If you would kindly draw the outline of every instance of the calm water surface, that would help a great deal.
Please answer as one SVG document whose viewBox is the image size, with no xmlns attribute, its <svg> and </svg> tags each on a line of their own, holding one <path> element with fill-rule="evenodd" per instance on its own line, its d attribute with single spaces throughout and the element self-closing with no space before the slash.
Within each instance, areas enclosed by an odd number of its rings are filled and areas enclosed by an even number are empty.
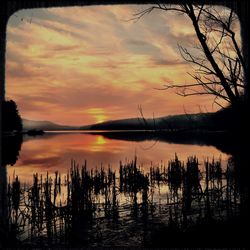
<svg viewBox="0 0 250 250">
<path fill-rule="evenodd" d="M 34 173 L 45 174 L 47 171 L 52 174 L 57 170 L 62 174 L 66 174 L 69 170 L 72 158 L 81 164 L 86 160 L 89 168 L 99 168 L 102 166 L 107 169 L 110 165 L 113 170 L 118 170 L 120 161 L 123 162 L 133 160 L 136 154 L 140 167 L 147 171 L 151 165 L 155 166 L 160 165 L 167 165 L 168 161 L 174 158 L 176 152 L 180 160 L 186 161 L 188 156 L 196 155 L 200 161 L 202 167 L 204 160 L 213 158 L 217 159 L 221 158 L 224 168 L 229 156 L 212 146 L 206 146 L 168 143 L 154 140 L 136 141 L 109 139 L 103 135 L 97 135 L 75 132 L 71 132 L 63 133 L 58 131 L 51 133 L 47 132 L 44 136 L 32 137 L 25 136 L 19 156 L 18 160 L 14 166 L 8 166 L 8 175 L 12 178 L 13 174 L 18 175 L 22 181 L 31 182 Z"/>
<path fill-rule="evenodd" d="M 18 175 L 22 183 L 32 183 L 34 173 L 43 174 L 43 181 L 39 178 L 32 187 L 28 185 L 21 185 L 19 209 L 16 209 L 16 202 L 18 182 L 12 182 L 8 189 L 6 213 L 10 219 L 8 228 L 18 228 L 12 234 L 16 233 L 17 245 L 39 247 L 42 242 L 49 246 L 107 246 L 143 246 L 149 244 L 154 237 L 154 232 L 160 230 L 166 230 L 162 239 L 164 242 L 166 234 L 172 233 L 169 239 L 180 234 L 177 232 L 192 232 L 193 228 L 197 230 L 196 225 L 200 226 L 208 232 L 213 231 L 218 222 L 226 222 L 241 212 L 242 202 L 240 190 L 234 170 L 232 162 L 226 167 L 229 156 L 213 146 L 201 146 L 194 143 L 206 144 L 210 141 L 197 141 L 192 137 L 192 145 L 181 136 L 181 141 L 186 144 L 169 143 L 165 135 L 156 141 L 152 138 L 153 132 L 104 132 L 97 134 L 90 134 L 82 132 L 69 132 L 65 133 L 58 131 L 48 132 L 42 136 L 32 137 L 24 136 L 21 150 L 14 166 L 8 166 L 7 170 L 10 177 Z M 186 162 L 187 157 L 196 155 L 199 159 L 201 175 L 190 175 L 190 170 L 183 170 L 184 177 L 171 179 L 172 174 L 168 172 L 167 179 L 155 178 L 154 174 L 146 175 L 150 167 L 168 166 L 168 161 L 175 158 L 176 153 L 180 160 Z M 68 182 L 60 181 L 55 177 L 54 172 L 59 171 L 63 176 L 70 170 L 72 158 L 82 165 L 86 159 L 88 168 L 106 169 L 110 166 L 117 173 L 94 171 L 93 175 L 86 172 L 78 177 L 77 171 L 72 172 Z M 220 177 L 210 170 L 203 172 L 204 160 L 221 159 L 223 172 Z M 144 170 L 144 174 L 137 170 L 128 174 L 129 166 L 124 166 L 123 170 L 119 172 L 120 162 L 131 162 L 137 155 L 137 166 Z M 53 179 L 45 180 L 45 176 L 48 171 Z M 14 146 L 18 139 L 9 137 L 9 147 L 12 138 Z M 16 158 L 8 157 L 9 163 L 13 163 Z M 196 241 L 197 231 L 191 234 Z M 20 149 L 18 142 L 15 149 Z M 232 225 L 230 231 L 237 227 Z"/>
</svg>

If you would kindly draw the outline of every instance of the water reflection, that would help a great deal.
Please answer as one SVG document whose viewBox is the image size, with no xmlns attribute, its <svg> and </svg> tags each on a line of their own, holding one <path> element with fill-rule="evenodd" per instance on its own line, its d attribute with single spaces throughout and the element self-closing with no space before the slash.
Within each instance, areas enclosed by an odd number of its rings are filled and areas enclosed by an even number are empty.
<svg viewBox="0 0 250 250">
<path fill-rule="evenodd" d="M 17 161 L 20 153 L 21 147 L 23 140 L 22 135 L 14 136 L 9 136 L 2 136 L 1 160 L 0 171 L 0 236 L 1 234 L 0 241 L 0 249 L 2 245 L 3 244 L 1 239 L 5 239 L 7 237 L 8 227 L 8 210 L 7 189 L 7 171 L 6 166 L 9 165 L 13 166 Z"/>
<path fill-rule="evenodd" d="M 82 163 L 87 160 L 88 166 L 92 168 L 102 166 L 107 169 L 109 166 L 114 170 L 119 168 L 119 162 L 132 160 L 136 154 L 138 157 L 138 164 L 146 170 L 150 168 L 151 164 L 158 165 L 166 165 L 169 160 L 177 153 L 181 160 L 185 161 L 189 155 L 195 155 L 204 161 L 208 156 L 211 160 L 214 156 L 217 160 L 220 156 L 224 166 L 229 156 L 212 146 L 200 145 L 192 145 L 169 142 L 162 140 L 154 141 L 144 137 L 139 140 L 135 132 L 133 136 L 128 134 L 114 133 L 111 137 L 111 133 L 95 134 L 87 134 L 69 133 L 65 134 L 47 133 L 43 136 L 33 138 L 25 136 L 19 159 L 14 166 L 8 166 L 8 175 L 12 176 L 14 171 L 22 180 L 29 181 L 33 178 L 34 173 L 46 174 L 48 170 L 51 174 L 58 170 L 63 174 L 67 173 L 71 159 L 75 159 L 77 162 Z"/>
<path fill-rule="evenodd" d="M 86 245 L 95 246 L 126 246 L 129 238 L 130 247 L 140 244 L 144 246 L 179 246 L 177 239 L 182 239 L 183 245 L 208 246 L 204 242 L 214 243 L 218 241 L 236 246 L 245 246 L 247 237 L 243 226 L 248 226 L 249 177 L 249 159 L 246 146 L 241 144 L 234 145 L 235 154 L 231 157 L 217 149 L 219 144 L 213 144 L 214 140 L 199 142 L 195 146 L 195 137 L 189 146 L 187 138 L 183 138 L 185 144 L 180 144 L 181 139 L 158 138 L 156 144 L 152 147 L 153 135 L 127 135 L 119 133 L 85 134 L 69 134 L 46 134 L 40 137 L 12 137 L 5 141 L 5 147 L 3 163 L 8 164 L 8 174 L 5 168 L 1 166 L 0 199 L 0 233 L 6 240 L 7 246 L 25 246 L 45 244 L 51 246 L 82 246 Z M 84 159 L 89 163 L 83 172 L 76 172 L 67 176 L 70 166 L 71 158 L 84 165 Z M 133 161 L 130 170 L 126 170 L 119 164 L 121 159 L 127 167 L 135 155 L 138 155 L 137 170 L 135 170 Z M 194 155 L 198 156 L 201 165 L 197 164 L 194 157 L 183 169 L 183 163 L 188 157 Z M 211 165 L 205 163 L 208 157 L 212 163 L 213 156 L 217 159 L 221 158 L 221 170 L 216 161 Z M 26 215 L 19 209 L 26 209 L 20 204 L 25 201 L 31 209 Z M 62 175 L 57 175 L 56 180 L 47 175 L 47 171 L 52 174 L 58 170 Z M 169 163 L 176 152 L 180 158 Z M 45 183 L 41 184 L 40 173 L 46 178 Z M 7 190 L 7 175 L 11 177 L 11 182 Z M 24 182 L 33 182 L 32 186 L 23 186 Z M 12 177 L 14 170 L 19 177 L 18 180 Z M 20 188 L 24 188 L 20 195 L 15 195 Z M 39 174 L 34 182 L 34 172 Z M 84 184 L 89 177 L 89 186 Z M 70 179 L 70 185 L 63 185 Z M 98 167 L 91 172 L 90 168 Z M 72 186 L 74 178 L 76 186 Z M 167 233 L 168 241 L 164 241 Z M 85 181 L 80 181 L 84 175 Z M 26 231 L 28 224 L 30 228 Z"/>
<path fill-rule="evenodd" d="M 137 159 L 125 164 L 121 163 L 117 174 L 110 169 L 106 170 L 102 169 L 88 170 L 86 163 L 81 167 L 74 161 L 71 162 L 71 169 L 64 182 L 59 173 L 52 178 L 47 175 L 44 179 L 35 174 L 32 186 L 22 186 L 18 178 L 15 178 L 8 188 L 10 235 L 15 236 L 8 246 L 29 246 L 36 247 L 43 243 L 50 247 L 57 246 L 63 247 L 68 246 L 74 247 L 93 246 L 150 246 L 157 237 L 154 234 L 155 230 L 162 230 L 172 236 L 166 243 L 165 237 L 158 238 L 155 247 L 159 244 L 180 246 L 180 241 L 186 246 L 197 246 L 195 242 L 200 242 L 200 236 L 207 240 L 215 230 L 218 234 L 217 225 L 223 233 L 230 226 L 231 233 L 236 234 L 234 226 L 239 226 L 241 221 L 238 216 L 241 211 L 241 195 L 240 190 L 236 184 L 235 166 L 232 158 L 223 172 L 220 161 L 212 161 L 206 162 L 205 172 L 199 171 L 199 160 L 195 157 L 190 157 L 184 165 L 176 156 L 174 160 L 170 161 L 167 168 L 151 167 L 149 172 L 145 172 L 137 166 Z M 210 246 L 216 246 L 212 237 Z M 167 189 L 166 193 L 160 193 L 162 189 Z M 188 238 L 183 232 L 191 233 Z"/>
<path fill-rule="evenodd" d="M 23 141 L 23 136 L 21 135 L 16 135 L 14 136 L 10 135 L 8 136 L 3 136 L 2 139 L 2 162 L 2 166 L 11 165 L 11 166 L 15 165 L 15 164 L 18 159 Z"/>
</svg>

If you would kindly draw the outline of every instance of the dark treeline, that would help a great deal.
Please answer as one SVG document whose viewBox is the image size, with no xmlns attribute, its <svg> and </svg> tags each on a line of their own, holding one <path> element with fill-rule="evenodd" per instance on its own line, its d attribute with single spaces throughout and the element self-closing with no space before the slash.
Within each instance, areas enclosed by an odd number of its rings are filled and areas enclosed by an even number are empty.
<svg viewBox="0 0 250 250">
<path fill-rule="evenodd" d="M 201 241 L 195 236 L 197 232 L 204 230 L 206 240 L 210 242 L 210 246 L 215 246 L 214 238 L 209 239 L 208 230 L 212 230 L 217 225 L 224 225 L 219 229 L 226 230 L 228 226 L 234 234 L 236 229 L 230 223 L 237 220 L 240 213 L 242 196 L 233 161 L 229 160 L 227 166 L 224 171 L 220 161 L 205 161 L 203 169 L 200 167 L 200 163 L 196 157 L 189 157 L 186 163 L 182 162 L 176 157 L 166 165 L 156 166 L 152 165 L 149 171 L 145 172 L 138 166 L 136 157 L 133 161 L 123 164 L 121 161 L 118 174 L 109 167 L 106 171 L 102 168 L 88 170 L 86 162 L 81 166 L 72 160 L 70 172 L 64 178 L 56 171 L 55 177 L 34 175 L 33 185 L 29 186 L 21 184 L 19 178 L 15 177 L 8 187 L 8 204 L 9 238 L 6 242 L 6 247 L 27 246 L 38 247 L 42 244 L 49 247 L 58 246 L 149 246 L 153 245 L 178 246 L 188 234 L 190 240 L 183 242 L 184 246 L 196 245 Z M 221 241 L 225 243 L 223 237 Z"/>
<path fill-rule="evenodd" d="M 108 121 L 92 125 L 86 128 L 92 130 L 119 130 L 123 131 L 134 130 L 149 130 L 169 132 L 184 131 L 194 131 L 198 130 L 205 131 L 227 131 L 233 134 L 248 131 L 246 115 L 244 118 L 245 122 L 242 121 L 243 117 L 244 110 L 235 109 L 230 106 L 226 108 L 213 113 L 205 112 L 206 113 L 188 114 L 172 115 L 164 117 L 156 118 L 145 118 L 143 117 L 118 120 Z M 79 129 L 86 129 L 84 126 Z M 234 131 L 237 129 L 242 129 L 238 131 Z"/>
<path fill-rule="evenodd" d="M 23 125 L 22 127 L 22 122 L 16 103 L 12 100 L 8 100 L 10 101 L 3 101 L 2 104 L 2 130 L 7 132 L 18 131 L 22 131 Z"/>
</svg>

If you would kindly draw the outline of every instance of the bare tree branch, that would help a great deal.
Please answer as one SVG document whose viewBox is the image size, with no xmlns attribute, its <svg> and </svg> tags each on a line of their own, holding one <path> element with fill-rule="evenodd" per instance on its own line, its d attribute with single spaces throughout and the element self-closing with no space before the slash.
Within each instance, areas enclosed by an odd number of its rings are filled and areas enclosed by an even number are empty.
<svg viewBox="0 0 250 250">
<path fill-rule="evenodd" d="M 196 82 L 188 84 L 165 84 L 161 90 L 176 89 L 176 93 L 181 96 L 210 95 L 214 96 L 214 103 L 222 107 L 220 100 L 226 101 L 232 105 L 236 105 L 246 89 L 245 80 L 246 66 L 241 49 L 236 40 L 236 35 L 233 29 L 233 24 L 238 17 L 231 11 L 223 11 L 218 8 L 206 5 L 191 4 L 189 1 L 188 3 L 177 5 L 168 5 L 159 3 L 135 14 L 134 19 L 139 19 L 155 10 L 172 11 L 186 15 L 192 22 L 198 41 L 194 48 L 196 52 L 192 53 L 187 49 L 178 44 L 178 48 L 181 56 L 186 62 L 191 63 L 194 67 L 194 73 L 188 73 Z"/>
</svg>

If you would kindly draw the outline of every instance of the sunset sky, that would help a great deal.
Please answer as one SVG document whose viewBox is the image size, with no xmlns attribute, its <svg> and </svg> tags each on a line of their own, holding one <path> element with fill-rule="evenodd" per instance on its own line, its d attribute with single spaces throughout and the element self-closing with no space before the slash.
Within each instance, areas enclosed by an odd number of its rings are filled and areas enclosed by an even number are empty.
<svg viewBox="0 0 250 250">
<path fill-rule="evenodd" d="M 208 96 L 200 96 L 188 98 L 180 97 L 170 90 L 166 91 L 156 90 L 167 83 L 188 83 L 193 82 L 186 72 L 192 72 L 192 67 L 181 58 L 178 48 L 178 43 L 185 47 L 193 47 L 196 43 L 196 39 L 191 22 L 186 18 L 175 13 L 170 13 L 155 11 L 136 22 L 127 20 L 133 17 L 133 14 L 145 8 L 145 6 L 125 6 L 100 6 L 23 10 L 16 13 L 10 18 L 7 29 L 6 70 L 6 97 L 16 101 L 22 117 L 34 120 L 47 120 L 61 124 L 78 125 L 90 124 L 107 120 L 135 117 L 140 116 L 138 105 L 142 106 L 145 117 L 156 117 L 186 112 L 193 113 L 200 111 L 199 104 L 203 111 L 215 111 L 219 108 L 212 105 L 212 98 Z"/>
</svg>

